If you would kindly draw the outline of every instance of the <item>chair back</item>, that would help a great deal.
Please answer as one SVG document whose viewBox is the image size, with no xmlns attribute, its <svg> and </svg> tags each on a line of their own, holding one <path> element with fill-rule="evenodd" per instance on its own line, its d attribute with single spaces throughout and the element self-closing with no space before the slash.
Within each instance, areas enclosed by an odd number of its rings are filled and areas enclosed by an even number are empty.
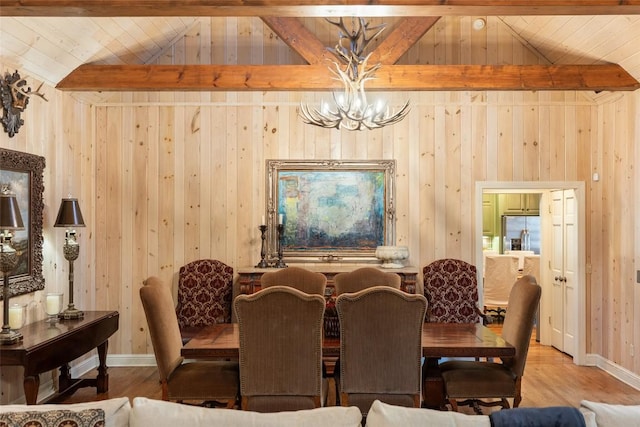
<svg viewBox="0 0 640 427">
<path fill-rule="evenodd" d="M 345 293 L 357 292 L 361 290 L 375 286 L 388 286 L 396 289 L 400 289 L 401 283 L 401 278 L 398 274 L 391 272 L 386 272 L 374 267 L 362 267 L 353 271 L 340 273 L 336 274 L 334 278 L 334 283 L 336 296 Z"/>
<path fill-rule="evenodd" d="M 336 302 L 340 325 L 340 396 L 342 406 L 358 406 L 365 415 L 375 399 L 392 404 L 419 407 L 421 386 L 422 327 L 428 303 L 423 295 L 410 294 L 388 286 L 375 286 L 355 293 L 344 293 L 338 296 Z"/>
<path fill-rule="evenodd" d="M 504 253 L 506 255 L 516 256 L 518 259 L 518 269 L 522 271 L 524 264 L 524 259 L 525 257 L 530 255 L 534 255 L 534 251 L 530 250 L 505 250 Z"/>
<path fill-rule="evenodd" d="M 182 362 L 183 358 L 180 354 L 182 342 L 170 286 L 157 277 L 151 276 L 144 283 L 140 291 L 140 296 L 147 322 L 161 382 L 166 381 L 170 375 Z"/>
<path fill-rule="evenodd" d="M 273 286 L 287 286 L 292 287 L 308 294 L 318 294 L 324 296 L 327 279 L 325 275 L 319 272 L 315 272 L 299 267 L 292 266 L 274 271 L 270 271 L 263 274 L 261 278 L 261 286 L 263 289 Z"/>
<path fill-rule="evenodd" d="M 483 283 L 483 288 L 484 306 L 491 307 L 507 307 L 511 289 L 518 277 L 518 257 L 507 255 L 488 255 L 486 258 L 485 275 Z"/>
<path fill-rule="evenodd" d="M 504 358 L 503 363 L 511 368 L 512 372 L 521 377 L 523 374 L 533 328 L 535 315 L 537 311 L 541 295 L 541 288 L 537 283 L 533 276 L 527 275 L 517 280 L 512 288 L 504 321 L 502 332 L 502 337 L 514 346 L 516 351 L 515 357 L 511 358 Z"/>
<path fill-rule="evenodd" d="M 240 369 L 240 383 L 243 409 L 265 412 L 306 409 L 321 406 L 322 390 L 322 322 L 325 304 L 324 297 L 317 294 L 308 294 L 288 286 L 272 286 L 250 295 L 240 295 L 235 299 L 234 306 L 238 318 L 240 345 L 239 351 Z"/>
<path fill-rule="evenodd" d="M 481 318 L 478 306 L 478 294 L 477 271 L 476 267 L 462 260 L 449 258 L 434 261 L 423 268 L 424 294 L 428 302 L 427 320 L 431 322 L 444 323 L 479 323 Z"/>
<path fill-rule="evenodd" d="M 525 255 L 523 259 L 523 264 L 522 275 L 529 275 L 533 276 L 538 284 L 541 284 L 540 277 L 540 255 Z"/>
<path fill-rule="evenodd" d="M 218 260 L 202 259 L 188 263 L 180 268 L 178 279 L 178 294 L 176 311 L 180 328 L 200 327 L 218 323 L 231 323 L 231 307 L 233 292 L 233 268 Z"/>
</svg>

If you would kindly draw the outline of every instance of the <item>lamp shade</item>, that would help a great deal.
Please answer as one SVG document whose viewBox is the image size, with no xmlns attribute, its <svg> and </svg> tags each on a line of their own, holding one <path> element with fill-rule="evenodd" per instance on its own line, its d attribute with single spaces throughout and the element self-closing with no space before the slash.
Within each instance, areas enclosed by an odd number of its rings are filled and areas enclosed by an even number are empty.
<svg viewBox="0 0 640 427">
<path fill-rule="evenodd" d="M 24 227 L 23 221 L 20 212 L 15 194 L 4 191 L 0 193 L 0 229 L 4 230 L 17 229 L 23 229 Z"/>
<path fill-rule="evenodd" d="M 57 227 L 81 227 L 85 226 L 84 222 L 77 198 L 63 198 L 62 200 L 54 226 Z"/>
</svg>

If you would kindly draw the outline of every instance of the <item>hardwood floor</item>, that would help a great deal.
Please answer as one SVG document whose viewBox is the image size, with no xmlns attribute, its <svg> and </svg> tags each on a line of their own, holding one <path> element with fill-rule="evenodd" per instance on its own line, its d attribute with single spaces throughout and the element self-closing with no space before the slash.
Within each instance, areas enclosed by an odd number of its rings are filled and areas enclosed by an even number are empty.
<svg viewBox="0 0 640 427">
<path fill-rule="evenodd" d="M 547 346 L 542 346 L 532 339 L 523 381 L 523 399 L 520 407 L 540 407 L 565 405 L 578 407 L 582 399 L 611 403 L 640 405 L 640 391 L 618 380 L 597 367 L 580 367 L 573 364 L 571 357 Z M 66 399 L 63 403 L 72 403 L 126 396 L 130 397 L 139 396 L 160 399 L 161 395 L 157 372 L 154 367 L 111 367 L 109 371 L 109 392 L 97 396 L 94 388 L 81 389 Z M 335 394 L 330 392 L 328 403 L 335 404 Z M 94 378 L 97 372 L 90 372 L 86 375 Z"/>
</svg>

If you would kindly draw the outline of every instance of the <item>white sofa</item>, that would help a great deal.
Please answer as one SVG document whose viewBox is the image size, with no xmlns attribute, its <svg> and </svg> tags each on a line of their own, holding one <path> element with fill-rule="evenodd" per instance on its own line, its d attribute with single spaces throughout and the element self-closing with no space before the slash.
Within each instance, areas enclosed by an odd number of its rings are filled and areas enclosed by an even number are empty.
<svg viewBox="0 0 640 427">
<path fill-rule="evenodd" d="M 21 427 L 27 415 L 59 413 L 63 410 L 72 413 L 87 411 L 95 415 L 96 410 L 103 414 L 105 427 L 170 427 L 185 425 L 193 427 L 209 426 L 290 427 L 360 427 L 362 422 L 360 411 L 354 407 L 329 407 L 310 410 L 264 414 L 246 411 L 222 409 L 211 409 L 173 403 L 139 397 L 133 399 L 133 405 L 124 397 L 95 402 L 60 405 L 8 405 L 0 406 L 0 426 L 3 421 L 12 427 Z M 451 412 L 393 406 L 375 401 L 368 414 L 365 427 L 406 427 L 417 426 L 488 427 L 492 426 L 488 415 L 468 415 Z M 640 405 L 628 406 L 582 401 L 580 411 L 583 416 L 587 427 L 640 427 Z M 95 422 L 91 424 L 80 424 L 79 427 L 92 427 L 101 425 Z M 16 421 L 13 417 L 21 413 L 23 419 Z M 48 426 L 58 426 L 52 421 Z"/>
</svg>

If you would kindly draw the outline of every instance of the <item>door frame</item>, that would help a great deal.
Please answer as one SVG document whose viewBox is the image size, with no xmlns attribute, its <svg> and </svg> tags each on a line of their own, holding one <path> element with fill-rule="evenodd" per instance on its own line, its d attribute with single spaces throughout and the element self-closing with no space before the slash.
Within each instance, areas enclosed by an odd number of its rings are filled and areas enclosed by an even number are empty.
<svg viewBox="0 0 640 427">
<path fill-rule="evenodd" d="M 580 181 L 477 181 L 476 185 L 475 246 L 475 256 L 478 274 L 478 282 L 479 304 L 483 305 L 482 280 L 483 265 L 482 212 L 482 201 L 484 192 L 503 193 L 515 192 L 524 193 L 542 193 L 541 209 L 548 205 L 548 194 L 554 190 L 574 190 L 577 199 L 578 219 L 578 240 L 577 244 L 578 256 L 578 270 L 576 275 L 577 297 L 577 322 L 578 328 L 576 340 L 576 349 L 573 360 L 576 365 L 586 365 L 586 327 L 587 323 L 586 302 L 586 256 L 585 223 L 586 219 L 585 210 L 585 183 Z M 540 261 L 541 265 L 548 265 L 548 251 L 545 251 L 545 246 L 551 241 L 549 237 L 550 227 L 544 218 L 549 212 L 541 212 L 543 238 Z M 551 290 L 550 286 L 543 286 L 540 308 L 540 319 L 548 318 L 551 309 L 550 300 Z M 547 322 L 541 321 L 541 344 L 550 346 L 550 327 Z"/>
</svg>

